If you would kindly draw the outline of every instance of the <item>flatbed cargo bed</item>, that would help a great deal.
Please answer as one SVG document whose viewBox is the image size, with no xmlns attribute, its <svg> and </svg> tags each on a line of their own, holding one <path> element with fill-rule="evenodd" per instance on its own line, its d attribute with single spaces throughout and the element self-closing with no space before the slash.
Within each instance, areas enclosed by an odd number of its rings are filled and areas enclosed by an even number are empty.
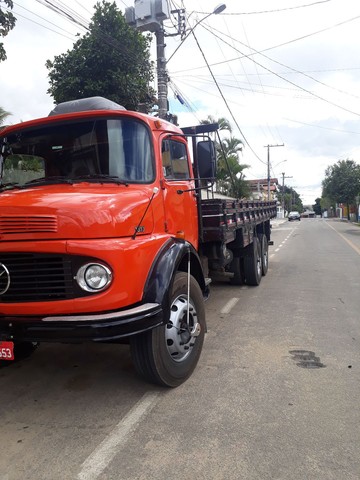
<svg viewBox="0 0 360 480">
<path fill-rule="evenodd" d="M 248 231 L 253 231 L 258 226 L 276 217 L 277 213 L 276 201 L 254 201 L 226 199 L 201 199 L 202 225 L 202 239 L 204 243 L 208 242 L 219 241 L 227 243 L 234 241 L 236 237 L 236 231 L 241 228 L 244 234 Z"/>
</svg>

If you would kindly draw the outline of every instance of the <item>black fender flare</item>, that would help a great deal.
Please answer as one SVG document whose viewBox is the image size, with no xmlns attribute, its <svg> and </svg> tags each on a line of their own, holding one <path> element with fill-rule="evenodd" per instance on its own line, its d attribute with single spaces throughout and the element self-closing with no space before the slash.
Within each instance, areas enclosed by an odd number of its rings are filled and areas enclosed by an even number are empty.
<svg viewBox="0 0 360 480">
<path fill-rule="evenodd" d="M 143 303 L 158 303 L 162 305 L 165 322 L 169 315 L 170 306 L 169 303 L 169 293 L 172 287 L 174 276 L 177 271 L 182 271 L 187 272 L 189 254 L 190 256 L 190 273 L 197 281 L 205 297 L 207 294 L 207 288 L 200 259 L 198 254 L 191 244 L 181 239 L 171 238 L 161 247 L 153 263 L 145 284 L 143 298 Z"/>
</svg>

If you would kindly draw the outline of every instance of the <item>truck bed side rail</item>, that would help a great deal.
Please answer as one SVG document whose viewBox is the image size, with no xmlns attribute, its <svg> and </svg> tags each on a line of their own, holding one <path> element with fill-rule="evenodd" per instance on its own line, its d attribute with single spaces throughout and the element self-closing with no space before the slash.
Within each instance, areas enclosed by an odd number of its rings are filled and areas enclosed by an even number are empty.
<svg viewBox="0 0 360 480">
<path fill-rule="evenodd" d="M 217 241 L 222 241 L 229 242 L 234 239 L 236 230 L 241 228 L 252 229 L 258 225 L 271 219 L 276 217 L 277 213 L 276 201 L 258 201 L 238 200 L 216 199 L 207 199 L 202 201 L 202 208 L 203 236 L 204 242 Z"/>
</svg>

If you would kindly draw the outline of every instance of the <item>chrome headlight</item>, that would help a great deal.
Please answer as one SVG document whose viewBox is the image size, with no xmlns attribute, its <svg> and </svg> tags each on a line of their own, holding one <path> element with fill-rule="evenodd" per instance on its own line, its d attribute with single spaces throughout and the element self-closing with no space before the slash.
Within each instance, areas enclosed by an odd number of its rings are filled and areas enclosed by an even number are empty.
<svg viewBox="0 0 360 480">
<path fill-rule="evenodd" d="M 103 290 L 111 284 L 112 280 L 112 273 L 110 269 L 106 266 L 101 264 L 95 263 L 89 263 L 82 266 L 78 271 L 75 278 L 80 287 L 84 290 L 88 292 L 98 292 Z"/>
</svg>

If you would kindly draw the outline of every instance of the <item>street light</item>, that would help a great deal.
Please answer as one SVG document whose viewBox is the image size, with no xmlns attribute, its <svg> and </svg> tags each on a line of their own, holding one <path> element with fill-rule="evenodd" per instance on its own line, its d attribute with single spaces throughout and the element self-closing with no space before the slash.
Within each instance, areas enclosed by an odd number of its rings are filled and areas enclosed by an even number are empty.
<svg viewBox="0 0 360 480">
<path fill-rule="evenodd" d="M 291 177 L 285 177 L 285 173 L 283 171 L 282 175 L 283 179 L 282 180 L 282 211 L 285 218 L 285 211 L 284 194 L 284 178 L 293 178 Z M 287 159 L 285 159 L 272 166 L 271 166 L 273 170 L 279 165 L 285 162 L 287 162 Z M 270 191 L 270 185 L 268 184 L 269 191 L 268 194 L 268 200 L 270 197 L 269 195 Z M 270 182 L 270 178 L 268 178 L 269 183 Z"/>
<path fill-rule="evenodd" d="M 168 63 L 185 41 L 188 37 L 193 31 L 196 27 L 210 16 L 214 14 L 217 15 L 223 12 L 226 8 L 226 4 L 222 3 L 217 6 L 214 10 L 198 21 L 196 23 L 193 27 L 190 28 L 187 34 L 171 55 L 167 61 L 167 63 Z"/>
<path fill-rule="evenodd" d="M 291 176 L 285 176 L 285 172 L 282 172 L 282 203 L 282 207 L 284 218 L 285 216 L 285 204 L 284 187 L 284 182 L 285 178 L 294 178 Z M 281 161 L 280 163 L 282 163 Z"/>
<path fill-rule="evenodd" d="M 275 167 L 282 163 L 287 162 L 287 159 L 286 159 L 284 160 L 283 160 L 272 166 L 273 169 L 275 169 Z"/>
</svg>

